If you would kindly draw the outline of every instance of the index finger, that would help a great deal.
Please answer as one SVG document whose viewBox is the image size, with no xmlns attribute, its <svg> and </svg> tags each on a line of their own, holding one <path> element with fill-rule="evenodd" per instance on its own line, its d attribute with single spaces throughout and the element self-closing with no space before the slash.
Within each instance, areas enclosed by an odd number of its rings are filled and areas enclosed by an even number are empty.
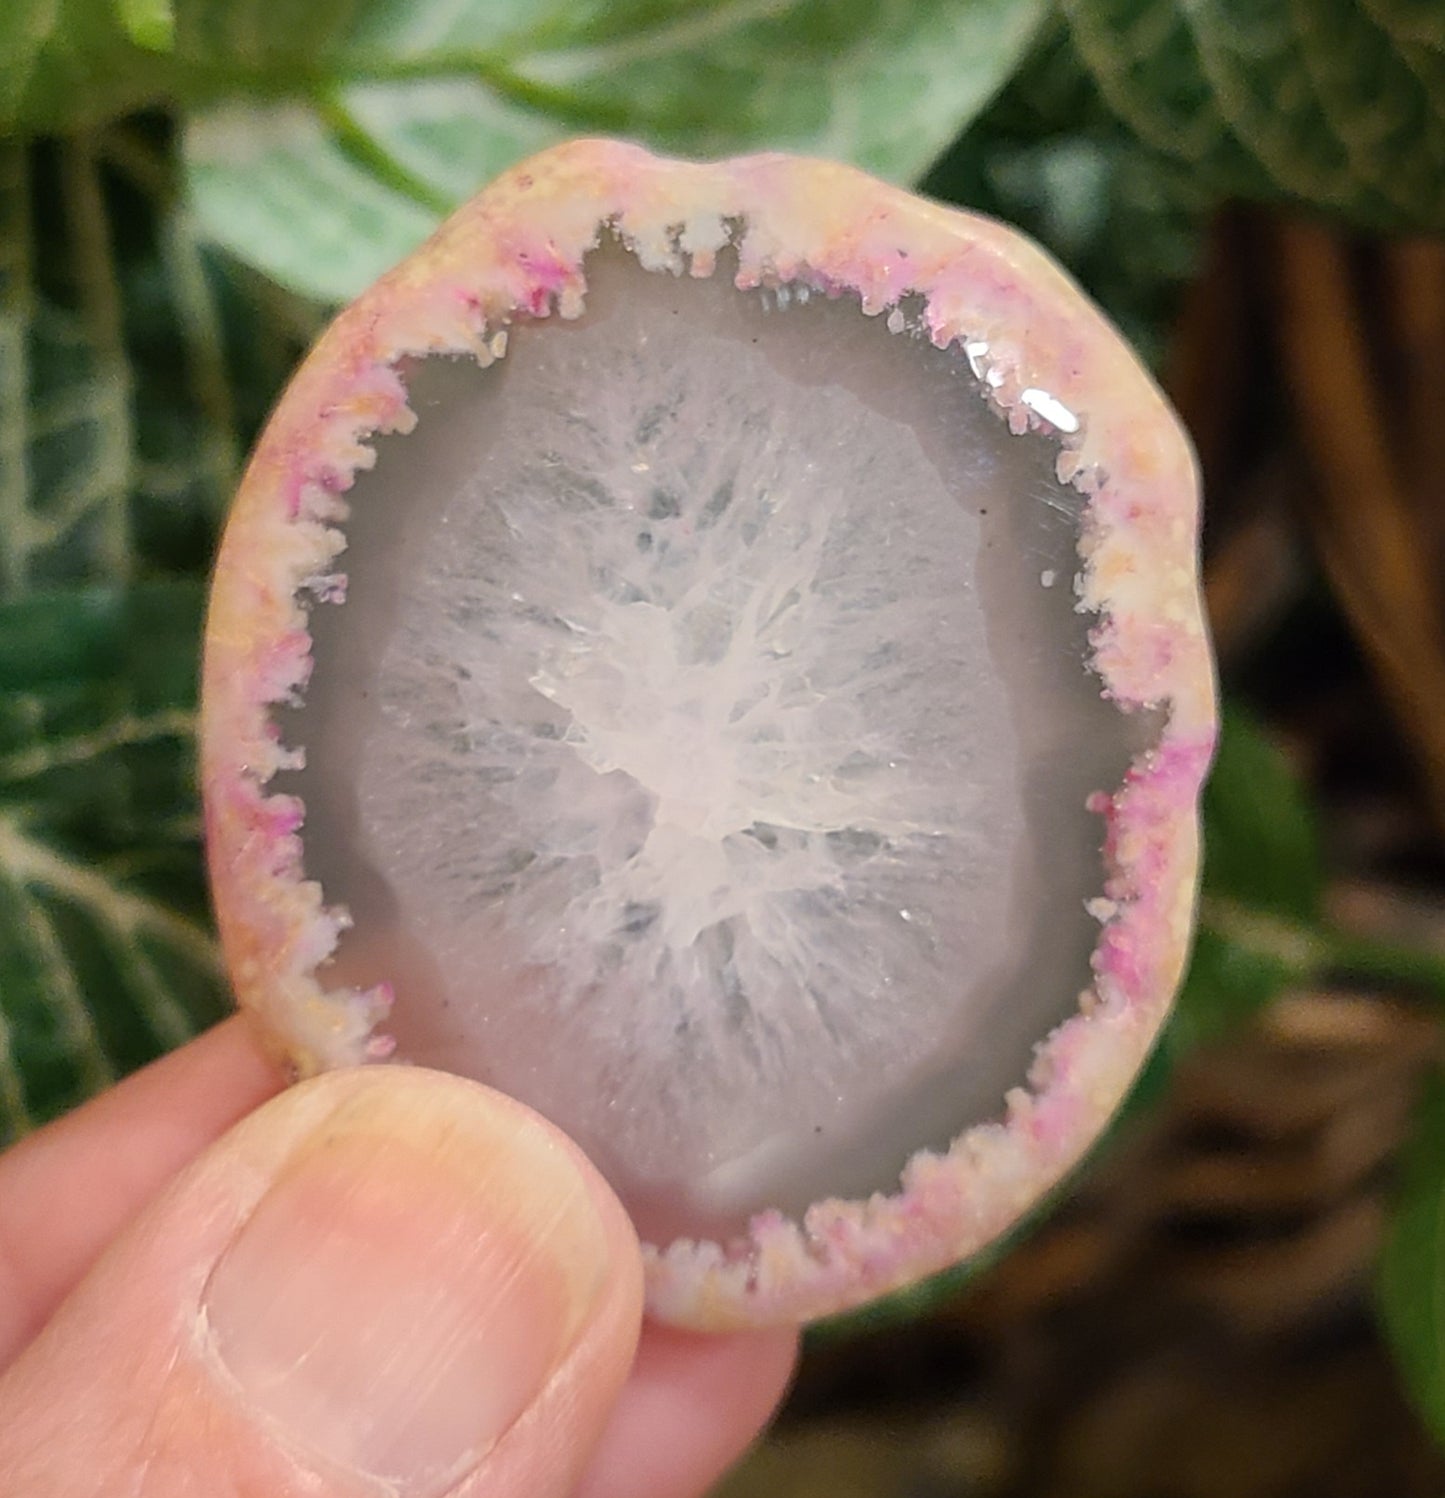
<svg viewBox="0 0 1445 1498">
<path fill-rule="evenodd" d="M 36 1333 L 113 1237 L 166 1186 L 174 1175 L 242 1117 L 285 1086 L 279 1067 L 263 1052 L 246 1020 L 234 1016 L 179 1050 L 141 1070 L 71 1114 L 29 1136 L 0 1157 L 0 1368 L 4 1367 Z"/>
</svg>

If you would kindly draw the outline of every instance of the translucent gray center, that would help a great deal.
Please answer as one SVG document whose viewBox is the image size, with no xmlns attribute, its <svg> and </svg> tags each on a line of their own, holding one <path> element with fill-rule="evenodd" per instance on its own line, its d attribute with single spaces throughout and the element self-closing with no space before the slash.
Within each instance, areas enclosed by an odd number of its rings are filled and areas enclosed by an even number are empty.
<svg viewBox="0 0 1445 1498">
<path fill-rule="evenodd" d="M 355 918 L 324 984 L 394 983 L 400 1055 L 494 1083 L 560 1123 L 590 1152 L 652 1240 L 733 1233 L 755 1210 L 892 1188 L 906 1156 L 998 1111 L 1040 1037 L 1076 1006 L 1097 931 L 1083 904 L 1101 888 L 1099 819 L 1084 809 L 1090 791 L 1116 786 L 1148 727 L 1101 700 L 1073 595 L 1080 496 L 1054 479 L 1051 443 L 1008 434 L 959 355 L 865 318 L 854 303 L 737 292 L 725 272 L 700 282 L 647 272 L 615 246 L 592 257 L 585 317 L 517 326 L 500 365 L 427 360 L 408 377 L 420 424 L 411 436 L 388 439 L 353 493 L 347 602 L 313 611 L 317 664 L 305 707 L 283 725 L 310 767 L 284 785 L 305 796 L 307 869 Z"/>
</svg>

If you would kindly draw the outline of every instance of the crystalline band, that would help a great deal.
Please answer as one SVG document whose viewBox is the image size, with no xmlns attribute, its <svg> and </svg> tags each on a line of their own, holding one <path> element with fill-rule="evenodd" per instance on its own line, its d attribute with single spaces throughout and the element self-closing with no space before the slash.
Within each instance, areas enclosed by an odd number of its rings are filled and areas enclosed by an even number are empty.
<svg viewBox="0 0 1445 1498">
<path fill-rule="evenodd" d="M 1096 983 L 1079 1013 L 1042 1044 L 1026 1090 L 1012 1093 L 1004 1120 L 967 1131 L 946 1153 L 915 1156 L 896 1195 L 815 1205 L 800 1224 L 765 1213 L 731 1246 L 679 1243 L 649 1253 L 649 1304 L 663 1318 L 706 1327 L 802 1320 L 861 1301 L 962 1257 L 991 1241 L 1073 1164 L 1121 1097 L 1159 1026 L 1185 959 L 1198 854 L 1194 802 L 1215 741 L 1215 701 L 1196 578 L 1197 486 L 1189 447 L 1159 394 L 1116 335 L 1048 260 L 1004 227 L 913 200 L 846 168 L 769 156 L 704 168 L 658 161 L 631 147 L 582 141 L 522 164 L 451 220 L 431 243 L 338 320 L 299 374 L 258 449 L 226 533 L 207 629 L 202 767 L 212 868 L 226 953 L 241 1001 L 261 1015 L 301 1071 L 362 1059 L 388 995 L 325 993 L 314 971 L 334 947 L 341 919 L 302 874 L 298 804 L 265 788 L 285 759 L 269 710 L 302 689 L 310 648 L 300 595 L 333 575 L 346 487 L 372 460 L 371 437 L 412 425 L 397 367 L 408 357 L 447 350 L 497 358 L 495 340 L 515 313 L 576 315 L 584 298 L 583 259 L 605 222 L 615 224 L 645 264 L 709 275 L 733 225 L 739 225 L 740 284 L 803 282 L 820 291 L 851 289 L 870 313 L 919 297 L 930 338 L 983 359 L 995 400 L 1019 431 L 1039 419 L 1021 393 L 1044 390 L 1068 412 L 1085 414 L 1058 471 L 1089 497 L 1080 602 L 1100 614 L 1093 663 L 1116 701 L 1167 710 L 1163 740 L 1100 805 L 1108 824 L 1106 896 L 1114 908 L 1095 955 Z"/>
</svg>

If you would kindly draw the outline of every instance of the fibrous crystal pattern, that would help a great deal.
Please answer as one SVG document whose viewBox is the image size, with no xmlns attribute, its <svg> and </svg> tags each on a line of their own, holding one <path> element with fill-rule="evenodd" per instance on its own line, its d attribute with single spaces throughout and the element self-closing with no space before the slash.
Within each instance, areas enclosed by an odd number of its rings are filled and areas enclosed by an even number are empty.
<svg viewBox="0 0 1445 1498">
<path fill-rule="evenodd" d="M 722 272 L 704 283 L 644 270 L 616 247 L 589 266 L 589 312 L 576 323 L 518 327 L 501 364 L 413 371 L 418 431 L 387 446 L 354 495 L 347 603 L 318 613 L 314 711 L 290 726 L 319 771 L 304 788 L 309 863 L 358 924 L 342 944 L 338 977 L 397 985 L 394 1031 L 403 1056 L 491 1080 L 558 1120 L 599 1160 L 650 1237 L 739 1232 L 752 1211 L 887 1186 L 921 1137 L 945 1143 L 965 1120 L 995 1111 L 1033 1041 L 1061 1019 L 1088 981 L 1085 901 L 1099 890 L 1102 823 L 1083 811 L 1088 792 L 1121 776 L 1139 726 L 1100 702 L 1068 583 L 1050 596 L 1043 564 L 1066 567 L 1077 546 L 1077 502 L 1050 474 L 1048 442 L 1009 433 L 964 360 L 863 317 L 854 300 L 812 307 L 806 288 L 740 293 Z"/>
<path fill-rule="evenodd" d="M 924 202 L 839 165 L 769 155 L 704 165 L 660 160 L 624 143 L 581 140 L 519 163 L 336 320 L 296 376 L 257 448 L 224 535 L 207 624 L 201 763 L 216 911 L 237 996 L 301 1074 L 398 1052 L 497 1081 L 576 1132 L 622 1193 L 643 1232 L 650 1309 L 664 1320 L 708 1328 L 807 1320 L 905 1284 L 993 1242 L 1076 1162 L 1122 1098 L 1162 1023 L 1188 947 L 1197 872 L 1197 795 L 1216 737 L 1215 693 L 1197 586 L 1197 475 L 1178 421 L 1115 331 L 1047 258 L 1003 225 Z M 725 324 L 642 293 L 631 325 L 607 307 L 611 235 L 652 289 L 691 286 L 730 297 Z M 803 320 L 821 309 L 929 372 L 924 384 Z M 808 331 L 789 351 L 747 322 L 762 307 Z M 970 399 L 932 400 L 953 379 Z"/>
</svg>

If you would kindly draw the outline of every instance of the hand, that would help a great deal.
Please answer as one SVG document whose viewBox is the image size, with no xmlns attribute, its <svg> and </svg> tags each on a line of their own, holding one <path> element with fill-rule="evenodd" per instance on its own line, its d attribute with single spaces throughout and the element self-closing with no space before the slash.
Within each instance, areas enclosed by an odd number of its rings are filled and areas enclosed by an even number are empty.
<svg viewBox="0 0 1445 1498">
<path fill-rule="evenodd" d="M 475 1084 L 415 1068 L 381 1067 L 337 1072 L 289 1090 L 236 1018 L 0 1156 L 0 1492 L 18 1498 L 79 1498 L 92 1494 L 177 1498 L 441 1498 L 693 1498 L 712 1482 L 765 1424 L 790 1373 L 796 1344 L 791 1332 L 705 1337 L 640 1325 L 641 1265 L 634 1233 L 616 1199 L 572 1143 L 517 1104 Z"/>
</svg>

